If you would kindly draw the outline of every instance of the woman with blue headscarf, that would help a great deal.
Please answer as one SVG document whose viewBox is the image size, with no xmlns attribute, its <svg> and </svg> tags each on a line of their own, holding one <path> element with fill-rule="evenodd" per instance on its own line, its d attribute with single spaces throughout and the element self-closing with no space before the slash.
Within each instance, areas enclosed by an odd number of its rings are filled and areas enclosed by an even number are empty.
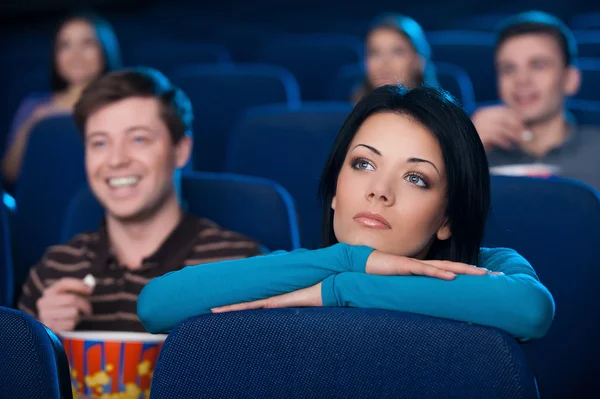
<svg viewBox="0 0 600 399">
<path fill-rule="evenodd" d="M 365 70 L 366 74 L 364 82 L 353 95 L 353 100 L 358 101 L 367 93 L 380 86 L 399 83 L 408 88 L 413 88 L 425 84 L 436 86 L 437 82 L 434 69 L 430 59 L 431 51 L 423 30 L 419 24 L 411 18 L 400 14 L 383 14 L 375 19 L 367 34 L 365 42 Z"/>
</svg>

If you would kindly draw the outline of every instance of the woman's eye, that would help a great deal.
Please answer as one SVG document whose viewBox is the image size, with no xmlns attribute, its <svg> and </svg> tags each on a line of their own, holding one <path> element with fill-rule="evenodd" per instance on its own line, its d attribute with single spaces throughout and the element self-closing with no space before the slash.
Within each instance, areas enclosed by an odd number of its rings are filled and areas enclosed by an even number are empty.
<svg viewBox="0 0 600 399">
<path fill-rule="evenodd" d="M 417 175 L 412 174 L 407 176 L 406 177 L 405 179 L 412 184 L 413 184 L 420 187 L 427 187 L 427 183 L 424 180 L 424 179 Z"/>
<path fill-rule="evenodd" d="M 374 169 L 373 165 L 369 162 L 365 160 L 360 160 L 360 159 L 353 162 L 352 167 L 359 170 L 374 170 Z"/>
</svg>

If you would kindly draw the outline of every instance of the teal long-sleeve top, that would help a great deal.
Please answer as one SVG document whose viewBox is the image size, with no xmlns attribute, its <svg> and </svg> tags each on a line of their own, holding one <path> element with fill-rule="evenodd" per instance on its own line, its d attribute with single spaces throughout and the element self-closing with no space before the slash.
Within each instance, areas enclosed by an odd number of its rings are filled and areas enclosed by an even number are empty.
<svg viewBox="0 0 600 399">
<path fill-rule="evenodd" d="M 187 267 L 152 280 L 144 287 L 138 299 L 138 317 L 150 333 L 164 333 L 170 331 L 188 317 L 210 313 L 212 308 L 237 303 L 262 299 L 308 287 L 322 282 L 322 300 L 324 306 L 337 306 L 371 308 L 408 312 L 474 323 L 499 328 L 522 340 L 528 340 L 543 337 L 551 325 L 554 313 L 554 301 L 548 290 L 542 285 L 530 264 L 514 250 L 504 248 L 480 249 L 479 266 L 505 275 L 460 275 L 449 281 L 423 276 L 382 276 L 366 274 L 366 264 L 372 248 L 339 243 L 327 248 L 315 250 L 278 251 L 270 255 Z"/>
</svg>

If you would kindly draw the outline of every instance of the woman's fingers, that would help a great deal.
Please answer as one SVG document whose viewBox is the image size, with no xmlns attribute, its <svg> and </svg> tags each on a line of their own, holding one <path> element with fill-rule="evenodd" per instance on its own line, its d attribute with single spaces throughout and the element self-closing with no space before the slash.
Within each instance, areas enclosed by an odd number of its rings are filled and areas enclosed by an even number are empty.
<svg viewBox="0 0 600 399">
<path fill-rule="evenodd" d="M 428 260 L 424 261 L 406 257 L 388 254 L 378 251 L 374 251 L 367 260 L 366 273 L 380 275 L 394 275 L 398 276 L 407 275 L 419 275 L 426 276 L 448 280 L 455 278 L 457 274 L 480 275 L 485 275 L 490 272 L 486 269 L 477 267 L 458 262 L 443 261 L 437 260 Z"/>
<path fill-rule="evenodd" d="M 212 313 L 221 313 L 234 311 L 238 311 L 254 309 L 260 309 L 264 307 L 266 302 L 265 300 L 256 300 L 258 301 L 246 302 L 224 306 L 210 309 Z"/>
<path fill-rule="evenodd" d="M 481 275 L 485 275 L 489 273 L 487 269 L 465 264 L 465 263 L 447 261 L 433 260 L 427 261 L 420 261 L 435 267 L 458 274 Z"/>
</svg>

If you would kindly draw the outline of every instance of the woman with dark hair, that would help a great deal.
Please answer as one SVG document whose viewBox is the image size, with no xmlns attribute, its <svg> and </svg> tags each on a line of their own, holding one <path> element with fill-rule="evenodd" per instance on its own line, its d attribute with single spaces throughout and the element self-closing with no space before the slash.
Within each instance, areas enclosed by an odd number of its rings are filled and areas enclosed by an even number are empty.
<svg viewBox="0 0 600 399">
<path fill-rule="evenodd" d="M 109 23 L 95 15 L 87 13 L 79 13 L 68 17 L 59 25 L 54 36 L 51 66 L 51 93 L 34 93 L 27 97 L 21 104 L 14 118 L 7 142 L 7 150 L 2 161 L 2 173 L 5 181 L 15 183 L 19 176 L 22 163 L 31 130 L 37 122 L 46 117 L 59 114 L 72 112 L 74 106 L 84 88 L 93 80 L 103 74 L 121 67 L 120 51 L 116 37 Z"/>
<path fill-rule="evenodd" d="M 553 297 L 540 282 L 530 264 L 513 250 L 480 248 L 490 201 L 490 181 L 485 151 L 474 126 L 465 112 L 446 92 L 424 86 L 408 91 L 398 86 L 376 88 L 359 102 L 344 123 L 332 149 L 323 174 L 321 192 L 324 209 L 323 231 L 324 248 L 311 251 L 278 252 L 265 256 L 190 267 L 160 277 L 147 284 L 138 298 L 138 316 L 149 332 L 168 332 L 186 318 L 203 313 L 272 307 L 343 306 L 375 308 L 410 312 L 470 322 L 500 328 L 520 339 L 542 338 L 550 326 L 554 309 Z"/>
<path fill-rule="evenodd" d="M 401 84 L 409 89 L 426 84 L 434 87 L 437 83 L 434 69 L 430 60 L 431 50 L 421 26 L 412 18 L 399 14 L 383 14 L 374 20 L 365 38 L 365 80 L 353 94 L 352 100 L 356 102 L 365 95 L 377 87 L 387 84 Z"/>
</svg>

